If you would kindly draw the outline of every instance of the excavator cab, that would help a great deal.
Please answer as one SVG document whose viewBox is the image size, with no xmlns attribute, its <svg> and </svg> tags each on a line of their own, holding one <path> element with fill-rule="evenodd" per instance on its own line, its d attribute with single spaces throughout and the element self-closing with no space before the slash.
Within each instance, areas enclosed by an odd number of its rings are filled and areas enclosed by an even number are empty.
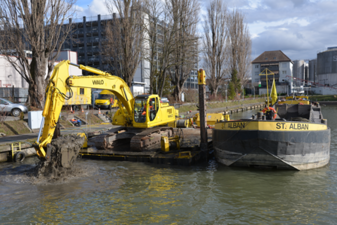
<svg viewBox="0 0 337 225">
<path fill-rule="evenodd" d="M 155 96 L 145 95 L 140 95 L 135 98 L 134 109 L 134 121 L 137 123 L 143 123 L 153 121 L 155 120 L 157 113 L 159 109 L 159 98 Z"/>
</svg>

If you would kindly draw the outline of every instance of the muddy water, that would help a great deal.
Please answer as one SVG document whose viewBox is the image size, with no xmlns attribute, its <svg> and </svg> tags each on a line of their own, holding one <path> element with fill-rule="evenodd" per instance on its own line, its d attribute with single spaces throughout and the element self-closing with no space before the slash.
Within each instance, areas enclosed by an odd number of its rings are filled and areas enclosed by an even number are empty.
<svg viewBox="0 0 337 225">
<path fill-rule="evenodd" d="M 108 224 L 227 224 L 335 224 L 337 220 L 337 119 L 337 107 L 324 107 L 323 112 L 332 130 L 331 157 L 330 164 L 324 168 L 301 172 L 247 169 L 236 169 L 228 168 L 213 161 L 192 167 L 161 167 L 150 164 L 125 162 L 85 160 L 78 161 L 76 165 L 79 173 L 67 179 L 50 184 L 24 176 L 22 172 L 34 166 L 34 159 L 27 160 L 24 164 L 0 164 L 0 224 L 33 224 L 37 223 L 62 224 Z M 253 111 L 246 111 L 233 117 L 249 117 Z"/>
</svg>

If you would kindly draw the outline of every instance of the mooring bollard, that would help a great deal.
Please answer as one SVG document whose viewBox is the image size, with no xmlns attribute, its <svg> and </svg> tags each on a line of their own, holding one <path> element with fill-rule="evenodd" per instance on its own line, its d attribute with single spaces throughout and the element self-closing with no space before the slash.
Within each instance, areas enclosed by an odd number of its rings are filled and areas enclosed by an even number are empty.
<svg viewBox="0 0 337 225">
<path fill-rule="evenodd" d="M 206 108 L 205 104 L 206 88 L 206 77 L 205 72 L 203 69 L 199 69 L 198 74 L 199 95 L 199 105 L 200 125 L 200 141 L 201 157 L 205 158 L 207 160 L 208 149 L 207 134 L 206 125 L 207 127 L 206 116 Z"/>
</svg>

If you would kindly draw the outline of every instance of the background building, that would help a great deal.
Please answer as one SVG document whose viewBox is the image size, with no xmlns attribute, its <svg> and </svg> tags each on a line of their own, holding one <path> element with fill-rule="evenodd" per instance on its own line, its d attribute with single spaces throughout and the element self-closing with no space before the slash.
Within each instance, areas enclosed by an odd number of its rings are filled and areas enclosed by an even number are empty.
<svg viewBox="0 0 337 225">
<path fill-rule="evenodd" d="M 15 69 L 7 60 L 5 56 L 0 55 L 0 71 L 2 71 L 0 74 L 0 97 L 16 102 L 26 102 L 28 94 L 28 89 L 29 85 L 26 81 Z M 77 53 L 70 51 L 61 51 L 58 56 L 56 61 L 55 61 L 54 65 L 57 65 L 60 61 L 64 60 L 68 60 L 73 63 L 77 64 Z M 82 70 L 73 66 L 69 66 L 69 75 L 82 75 Z M 30 56 L 31 52 L 27 50 L 27 56 L 28 60 L 31 60 Z M 16 56 L 11 56 L 12 60 L 17 60 Z M 46 75 L 47 73 L 47 67 L 46 69 Z"/>
<path fill-rule="evenodd" d="M 317 79 L 317 59 L 313 59 L 309 61 L 309 80 L 310 82 L 314 82 L 315 83 Z"/>
<path fill-rule="evenodd" d="M 294 60 L 293 63 L 293 70 L 294 86 L 302 86 L 306 84 L 309 79 L 309 67 L 308 63 L 304 60 Z"/>
<path fill-rule="evenodd" d="M 267 68 L 275 74 L 274 76 L 268 76 L 268 88 L 271 88 L 273 78 L 275 78 L 276 85 L 278 93 L 290 93 L 290 87 L 292 87 L 293 69 L 293 63 L 290 58 L 285 55 L 281 50 L 275 51 L 266 51 L 262 53 L 262 54 L 252 61 L 252 84 L 256 89 L 260 83 L 260 87 L 258 93 L 261 94 L 266 94 L 266 76 L 258 76 L 262 71 Z"/>
<path fill-rule="evenodd" d="M 317 56 L 317 79 L 316 83 L 317 83 L 315 90 L 316 93 L 326 95 L 337 94 L 337 47 L 328 47 L 327 50 L 318 53 Z"/>
<path fill-rule="evenodd" d="M 71 38 L 64 43 L 62 49 L 68 49 L 78 53 L 78 63 L 96 68 L 101 70 L 110 72 L 113 74 L 114 69 L 109 64 L 109 56 L 104 55 L 102 49 L 105 39 L 106 41 L 105 30 L 109 22 L 118 18 L 116 14 L 112 15 L 103 15 L 105 16 L 98 15 L 95 17 L 87 17 L 72 19 L 71 20 L 74 32 L 72 34 Z M 146 59 L 142 59 L 139 64 L 134 77 L 131 89 L 138 93 L 141 89 L 138 87 L 143 87 L 143 93 L 149 93 L 150 85 L 150 64 Z M 187 88 L 198 89 L 197 82 L 198 58 L 196 58 L 194 64 L 195 68 L 191 72 L 190 76 L 185 83 L 183 87 Z M 161 30 L 162 25 L 159 21 L 156 27 L 158 27 L 157 32 L 158 47 L 160 48 L 163 32 Z M 84 75 L 90 74 L 87 72 L 83 72 Z M 146 42 L 144 45 L 147 46 Z M 145 53 L 145 47 L 144 48 Z"/>
<path fill-rule="evenodd" d="M 7 61 L 5 56 L 1 55 L 0 56 L 0 88 L 3 87 L 27 88 L 28 88 L 28 84 L 23 78 L 8 61 Z M 77 63 L 77 54 L 76 52 L 68 51 L 61 51 L 54 64 L 55 65 L 59 63 L 60 61 L 64 60 L 68 60 L 72 62 L 73 63 Z M 76 67 L 71 66 L 70 68 L 69 66 L 69 74 L 72 75 L 81 75 L 81 70 Z M 28 60 L 31 60 L 30 55 L 28 50 L 27 52 L 27 56 Z M 12 60 L 16 60 L 16 56 L 11 56 Z M 46 70 L 47 72 L 47 67 Z"/>
<path fill-rule="evenodd" d="M 7 61 L 5 56 L 1 55 L 0 56 L 0 72 L 1 70 L 0 77 L 0 88 L 7 88 L 11 87 L 24 88 L 28 88 L 28 84 L 22 77 L 8 61 Z M 12 60 L 17 60 L 15 56 L 10 56 L 14 59 Z"/>
</svg>

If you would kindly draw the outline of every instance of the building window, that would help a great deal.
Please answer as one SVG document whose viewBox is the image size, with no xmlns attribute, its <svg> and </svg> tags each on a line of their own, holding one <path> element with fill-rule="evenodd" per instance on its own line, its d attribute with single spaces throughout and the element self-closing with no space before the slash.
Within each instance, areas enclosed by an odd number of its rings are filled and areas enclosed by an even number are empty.
<svg viewBox="0 0 337 225">
<path fill-rule="evenodd" d="M 257 77 L 257 79 L 255 79 L 255 82 L 259 82 L 260 81 Z"/>
<path fill-rule="evenodd" d="M 259 74 L 259 72 L 255 72 L 255 76 L 258 76 Z"/>
<path fill-rule="evenodd" d="M 283 69 L 282 74 L 287 74 L 287 71 L 284 71 Z"/>
<path fill-rule="evenodd" d="M 259 68 L 259 65 L 255 65 L 255 68 Z"/>
</svg>

